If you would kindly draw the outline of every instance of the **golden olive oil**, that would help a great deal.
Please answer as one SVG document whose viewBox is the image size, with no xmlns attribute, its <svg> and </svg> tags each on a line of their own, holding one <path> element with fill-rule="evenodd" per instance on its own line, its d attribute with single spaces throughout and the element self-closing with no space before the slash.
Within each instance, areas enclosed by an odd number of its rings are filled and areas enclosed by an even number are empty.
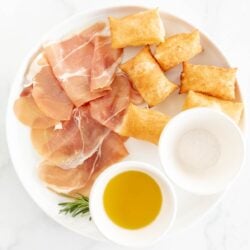
<svg viewBox="0 0 250 250">
<path fill-rule="evenodd" d="M 107 185 L 105 189 L 103 198 L 104 206 L 106 212 L 109 217 L 113 222 L 121 227 L 128 229 L 138 229 L 148 225 L 156 218 L 160 210 L 162 202 L 162 194 L 160 189 L 158 185 L 154 179 L 147 174 L 143 172 L 139 171 L 126 171 L 112 178 Z"/>
</svg>

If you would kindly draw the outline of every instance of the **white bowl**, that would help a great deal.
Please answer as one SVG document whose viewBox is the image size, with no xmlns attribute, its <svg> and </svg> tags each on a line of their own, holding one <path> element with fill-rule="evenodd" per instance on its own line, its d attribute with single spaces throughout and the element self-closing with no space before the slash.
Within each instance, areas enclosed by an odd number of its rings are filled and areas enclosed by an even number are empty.
<svg viewBox="0 0 250 250">
<path fill-rule="evenodd" d="M 133 161 L 125 161 L 114 165 L 103 172 L 96 180 L 92 188 L 90 196 L 90 212 L 93 220 L 97 227 L 104 236 L 110 240 L 120 245 L 132 247 L 145 247 L 153 244 L 165 234 L 167 233 L 173 223 L 176 213 L 176 197 L 172 185 L 162 173 L 154 166 L 141 162 Z M 154 221 L 146 227 L 134 230 L 130 230 L 122 228 L 113 223 L 106 213 L 104 208 L 103 199 L 103 195 L 105 187 L 112 177 L 129 170 L 135 170 L 144 172 L 153 178 L 158 184 L 162 192 L 163 200 L 160 212 Z M 150 196 L 149 201 L 150 203 Z"/>
<path fill-rule="evenodd" d="M 245 149 L 243 138 L 240 130 L 236 124 L 228 117 L 221 112 L 205 108 L 195 108 L 180 113 L 176 116 L 167 124 L 162 133 L 159 144 L 159 149 L 161 161 L 167 175 L 179 186 L 188 191 L 202 195 L 214 194 L 223 190 L 232 182 L 238 173 L 244 161 Z"/>
</svg>

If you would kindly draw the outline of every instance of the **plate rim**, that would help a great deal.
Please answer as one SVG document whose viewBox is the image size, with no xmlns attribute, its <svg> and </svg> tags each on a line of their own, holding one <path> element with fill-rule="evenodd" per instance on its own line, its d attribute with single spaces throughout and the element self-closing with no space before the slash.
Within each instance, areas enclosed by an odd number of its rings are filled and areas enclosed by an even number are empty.
<svg viewBox="0 0 250 250">
<path fill-rule="evenodd" d="M 146 3 L 143 5 L 137 3 L 135 4 L 120 4 L 115 6 L 97 7 L 93 7 L 83 11 L 79 11 L 68 17 L 62 21 L 58 23 L 48 30 L 30 49 L 19 65 L 18 69 L 12 82 L 8 98 L 5 120 L 6 132 L 7 146 L 10 157 L 11 162 L 21 184 L 24 188 L 27 193 L 37 206 L 50 218 L 65 228 L 74 232 L 84 237 L 103 242 L 107 240 L 103 239 L 98 239 L 90 234 L 85 235 L 80 232 L 73 227 L 68 225 L 65 225 L 62 221 L 48 213 L 43 207 L 41 207 L 39 202 L 30 191 L 29 187 L 23 180 L 19 172 L 16 162 L 14 162 L 14 158 L 10 146 L 10 118 L 13 111 L 11 106 L 15 90 L 20 83 L 20 79 L 23 78 L 24 73 L 26 72 L 32 58 L 39 50 L 42 44 L 51 33 L 55 30 L 59 29 L 72 20 L 79 16 L 85 15 L 90 13 L 95 16 L 100 12 L 105 12 L 113 10 L 117 10 L 125 8 L 137 8 L 143 10 L 154 8 L 152 4 L 148 4 Z M 230 184 L 222 193 L 218 193 L 218 196 L 215 202 L 201 215 L 184 228 L 179 230 L 177 233 L 170 233 L 164 237 L 171 237 L 176 234 L 178 234 L 194 226 L 200 222 L 205 217 L 217 206 L 227 193 L 231 186 L 238 178 L 243 169 L 245 164 L 244 163 L 239 173 Z M 244 94 L 240 85 L 239 81 L 237 79 L 238 90 L 240 98 L 244 105 L 244 111 L 241 130 L 242 130 L 244 141 L 246 141 L 248 119 L 246 110 L 247 110 Z M 222 49 L 215 43 L 205 31 L 199 28 L 202 34 L 220 53 L 220 55 L 228 66 L 231 66 L 231 64 L 224 54 Z M 178 19 L 184 22 L 193 28 L 198 28 L 194 24 L 185 18 L 184 19 L 165 10 L 165 7 L 161 6 L 158 3 L 159 7 L 159 12 L 167 15 L 172 18 Z"/>
</svg>

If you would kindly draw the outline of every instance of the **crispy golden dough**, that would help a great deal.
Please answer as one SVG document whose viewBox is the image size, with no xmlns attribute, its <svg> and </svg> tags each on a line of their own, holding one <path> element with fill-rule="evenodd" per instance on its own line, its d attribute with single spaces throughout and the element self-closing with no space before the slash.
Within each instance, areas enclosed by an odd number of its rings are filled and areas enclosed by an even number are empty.
<svg viewBox="0 0 250 250">
<path fill-rule="evenodd" d="M 181 76 L 181 84 L 180 93 L 184 93 L 190 90 L 206 94 L 227 100 L 235 100 L 235 92 L 236 74 L 237 68 L 228 68 L 212 66 L 202 65 L 194 65 L 184 61 L 183 66 L 183 70 Z"/>
<path fill-rule="evenodd" d="M 146 46 L 134 57 L 125 63 L 119 66 L 121 69 L 128 74 L 130 78 L 133 82 L 135 87 L 141 95 L 146 102 L 151 106 L 157 105 L 158 104 L 165 100 L 165 98 L 169 95 L 176 89 L 177 89 L 177 85 L 174 84 L 168 80 L 158 64 L 152 55 L 148 46 Z"/>
<path fill-rule="evenodd" d="M 196 107 L 207 107 L 216 109 L 221 111 L 225 113 L 231 117 L 236 123 L 239 123 L 243 109 L 243 104 L 239 102 L 235 102 L 222 100 L 214 97 L 209 96 L 191 91 L 189 91 L 186 98 L 183 106 L 183 110 L 184 110 Z"/>
<path fill-rule="evenodd" d="M 170 119 L 169 117 L 162 113 L 158 111 L 150 109 L 144 108 L 140 108 L 132 104 L 130 104 L 128 108 L 122 123 L 120 127 L 115 131 L 122 136 L 128 136 L 147 141 L 151 142 L 157 145 L 162 131 L 164 127 Z"/>
<path fill-rule="evenodd" d="M 200 43 L 200 35 L 198 30 L 196 30 L 190 33 L 183 33 L 174 35 L 165 39 L 165 41 L 158 46 L 157 46 L 156 50 L 155 57 L 164 71 L 166 71 L 171 68 L 185 61 L 189 60 L 196 55 L 202 51 L 202 47 Z"/>
<path fill-rule="evenodd" d="M 149 10 L 141 12 L 118 19 L 113 17 L 109 17 L 110 29 L 111 29 L 112 45 L 113 48 L 123 48 L 129 46 L 138 46 L 150 44 L 157 44 L 164 41 L 165 31 L 157 9 L 152 9 L 154 10 Z"/>
</svg>

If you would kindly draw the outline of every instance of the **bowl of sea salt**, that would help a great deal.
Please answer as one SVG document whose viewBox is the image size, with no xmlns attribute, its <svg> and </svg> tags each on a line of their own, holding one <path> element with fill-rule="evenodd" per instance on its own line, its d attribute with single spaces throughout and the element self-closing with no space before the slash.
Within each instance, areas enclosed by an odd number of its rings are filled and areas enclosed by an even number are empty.
<svg viewBox="0 0 250 250">
<path fill-rule="evenodd" d="M 194 108 L 180 113 L 169 121 L 162 133 L 159 144 L 160 159 L 166 174 L 172 181 L 180 187 L 190 192 L 202 195 L 208 195 L 220 192 L 227 188 L 237 176 L 244 161 L 245 153 L 245 147 L 242 134 L 236 123 L 223 113 L 219 111 L 206 108 Z"/>
</svg>

